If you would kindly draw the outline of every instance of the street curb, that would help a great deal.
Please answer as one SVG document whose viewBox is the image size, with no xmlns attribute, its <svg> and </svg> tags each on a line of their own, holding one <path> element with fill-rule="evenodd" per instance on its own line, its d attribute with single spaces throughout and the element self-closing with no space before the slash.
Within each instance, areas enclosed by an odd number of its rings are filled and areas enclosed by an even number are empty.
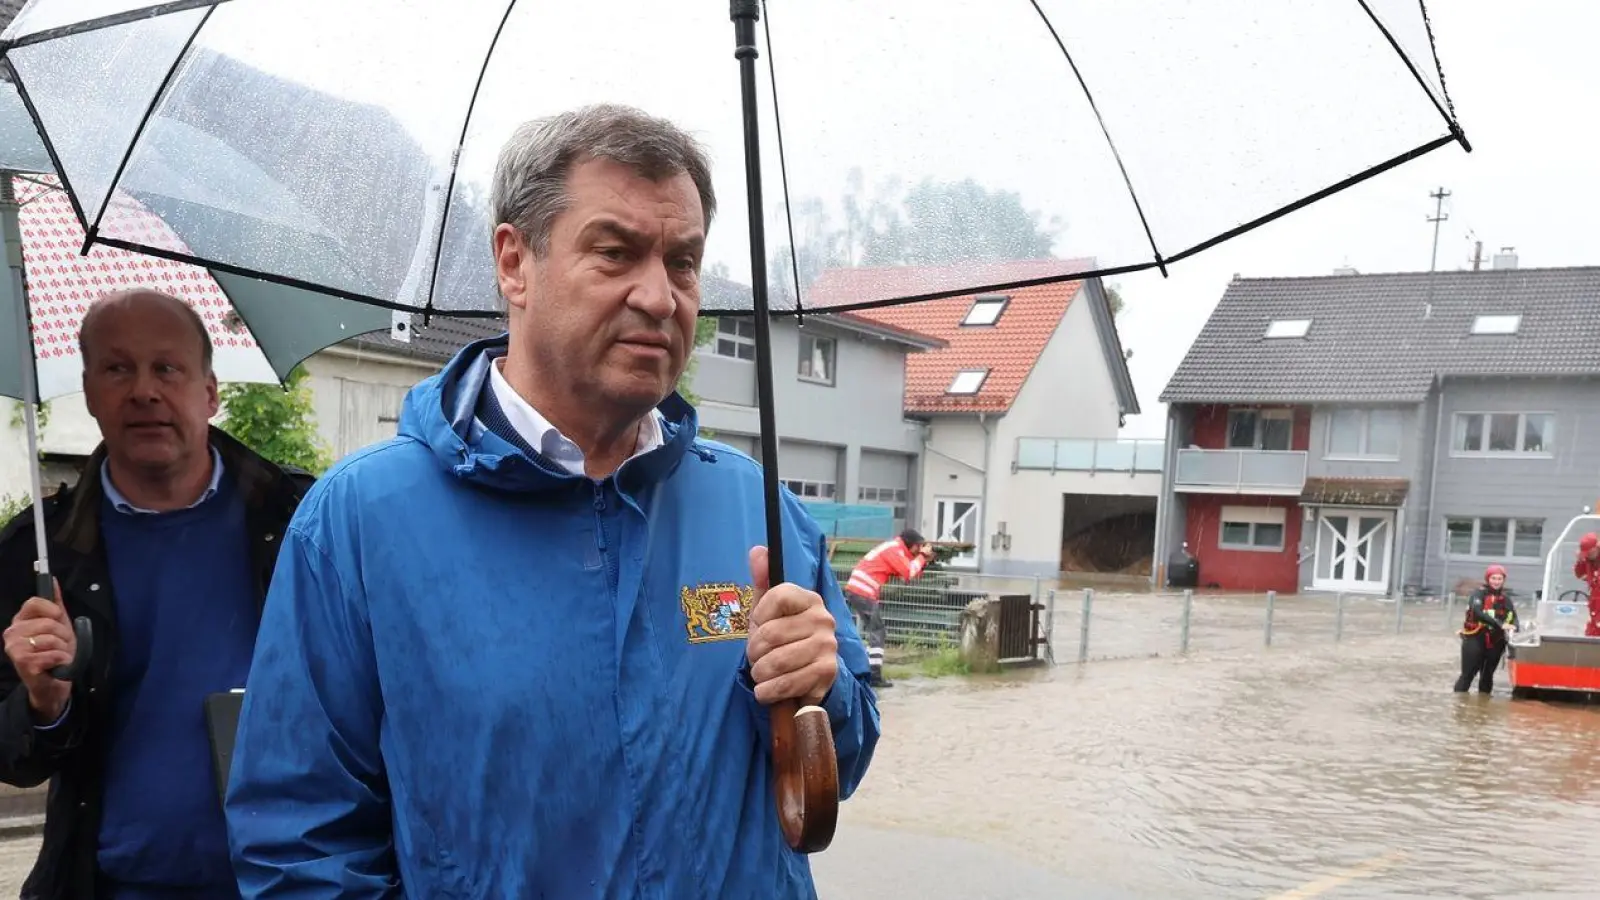
<svg viewBox="0 0 1600 900">
<path fill-rule="evenodd" d="M 45 821 L 45 815 L 34 815 L 0 819 L 0 840 L 10 840 L 37 836 L 42 833 Z"/>
</svg>

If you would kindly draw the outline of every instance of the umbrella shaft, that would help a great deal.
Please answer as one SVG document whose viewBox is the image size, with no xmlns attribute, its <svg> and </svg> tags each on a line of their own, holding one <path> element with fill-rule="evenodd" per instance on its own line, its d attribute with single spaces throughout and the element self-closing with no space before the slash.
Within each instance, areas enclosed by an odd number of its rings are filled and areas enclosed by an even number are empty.
<svg viewBox="0 0 1600 900">
<path fill-rule="evenodd" d="M 782 540 L 782 505 L 780 491 L 770 326 L 770 313 L 761 175 L 756 60 L 758 54 L 756 29 L 760 6 L 758 0 L 731 0 L 730 9 L 735 28 L 736 50 L 740 76 L 751 261 L 752 299 L 755 335 L 757 392 L 767 537 L 769 585 L 785 582 Z"/>
<path fill-rule="evenodd" d="M 38 574 L 48 576 L 47 532 L 45 527 L 40 464 L 37 409 L 39 398 L 23 263 L 18 207 L 14 193 L 12 180 L 14 173 L 0 169 L 0 225 L 5 247 L 6 276 L 12 296 L 16 319 L 13 331 L 19 343 L 23 396 L 19 398 L 22 408 L 29 459 L 30 486 L 33 511 Z"/>
</svg>

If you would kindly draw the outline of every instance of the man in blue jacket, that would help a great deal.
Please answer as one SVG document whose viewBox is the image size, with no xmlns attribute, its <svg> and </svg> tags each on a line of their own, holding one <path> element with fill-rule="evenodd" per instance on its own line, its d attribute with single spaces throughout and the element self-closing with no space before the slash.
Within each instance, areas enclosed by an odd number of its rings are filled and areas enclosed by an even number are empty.
<svg viewBox="0 0 1600 900">
<path fill-rule="evenodd" d="M 814 898 L 807 859 L 787 847 L 775 815 L 766 705 L 788 697 L 823 706 L 832 721 L 843 797 L 860 784 L 880 732 L 866 655 L 827 563 L 823 535 L 793 496 L 785 495 L 785 541 L 793 583 L 767 588 L 760 468 L 747 456 L 698 437 L 695 411 L 672 391 L 692 350 L 702 254 L 715 203 L 706 157 L 676 126 L 627 108 L 600 105 L 523 126 L 504 148 L 495 174 L 493 256 L 509 312 L 509 335 L 473 344 L 408 395 L 397 438 L 346 457 L 311 490 L 285 535 L 244 703 L 227 802 L 237 872 L 245 898 L 589 898 Z"/>
</svg>

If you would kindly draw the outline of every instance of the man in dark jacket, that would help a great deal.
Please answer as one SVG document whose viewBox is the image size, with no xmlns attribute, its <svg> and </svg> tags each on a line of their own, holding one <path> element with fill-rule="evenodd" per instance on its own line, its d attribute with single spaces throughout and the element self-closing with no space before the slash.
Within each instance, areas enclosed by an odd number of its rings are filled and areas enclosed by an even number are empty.
<svg viewBox="0 0 1600 900">
<path fill-rule="evenodd" d="M 219 407 L 211 344 L 202 321 L 183 301 L 163 294 L 134 290 L 112 295 L 92 306 L 80 330 L 86 404 L 103 437 L 72 490 L 63 488 L 45 503 L 48 546 L 59 601 L 34 595 L 35 527 L 30 509 L 0 530 L 0 622 L 7 622 L 0 671 L 0 781 L 25 788 L 51 781 L 42 850 L 21 896 L 54 900 L 135 900 L 158 897 L 237 898 L 202 706 L 206 694 L 244 686 L 267 585 L 283 532 L 311 477 L 279 469 L 208 423 Z M 53 678 L 50 670 L 73 660 L 77 650 L 70 622 L 81 615 L 93 623 L 93 655 L 71 683 Z"/>
</svg>

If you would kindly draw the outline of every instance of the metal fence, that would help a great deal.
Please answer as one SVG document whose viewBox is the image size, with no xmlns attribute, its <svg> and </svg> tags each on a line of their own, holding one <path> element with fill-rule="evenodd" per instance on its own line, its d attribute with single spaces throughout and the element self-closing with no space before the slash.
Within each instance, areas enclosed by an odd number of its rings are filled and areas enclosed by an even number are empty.
<svg viewBox="0 0 1600 900">
<path fill-rule="evenodd" d="M 1230 652 L 1277 647 L 1335 643 L 1379 635 L 1450 634 L 1460 627 L 1466 601 L 1456 597 L 1379 597 L 1349 594 L 1310 595 L 1246 594 L 1185 591 L 1143 594 L 1056 589 L 1047 591 L 1046 605 L 1051 609 L 1052 657 L 1065 661 L 1143 658 L 1203 652 Z"/>
<path fill-rule="evenodd" d="M 972 599 L 1025 594 L 1031 603 L 1048 603 L 1050 593 L 1044 579 L 1037 577 L 1016 577 L 957 572 L 932 569 L 910 583 L 895 579 L 886 584 L 880 594 L 888 642 L 891 646 L 910 647 L 935 647 L 953 645 L 959 638 L 961 612 Z M 834 565 L 834 571 L 842 584 L 849 576 L 849 567 Z M 1042 615 L 1046 634 L 1052 626 L 1053 611 L 1047 609 Z"/>
</svg>

